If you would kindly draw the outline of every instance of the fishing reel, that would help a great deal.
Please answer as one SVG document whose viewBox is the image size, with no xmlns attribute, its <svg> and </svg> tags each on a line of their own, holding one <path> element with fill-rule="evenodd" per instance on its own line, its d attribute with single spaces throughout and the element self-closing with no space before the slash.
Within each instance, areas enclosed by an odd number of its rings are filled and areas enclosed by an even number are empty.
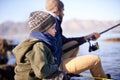
<svg viewBox="0 0 120 80">
<path fill-rule="evenodd" d="M 98 42 L 97 42 L 93 44 L 91 44 L 90 40 L 88 40 L 89 46 L 89 52 L 95 51 L 99 49 L 99 45 Z"/>
<path fill-rule="evenodd" d="M 90 41 L 96 38 L 93 36 L 87 40 L 89 43 L 89 52 L 94 51 L 98 49 L 99 49 L 99 46 L 97 41 L 96 43 L 91 45 L 91 42 Z M 120 26 L 120 23 L 118 23 L 118 24 L 103 31 L 99 33 L 100 35 L 116 27 Z"/>
</svg>

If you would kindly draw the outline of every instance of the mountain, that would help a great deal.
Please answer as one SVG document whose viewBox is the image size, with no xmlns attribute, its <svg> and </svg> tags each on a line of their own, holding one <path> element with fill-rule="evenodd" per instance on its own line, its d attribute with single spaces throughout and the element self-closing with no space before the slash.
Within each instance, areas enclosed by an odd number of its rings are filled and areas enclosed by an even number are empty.
<svg viewBox="0 0 120 80">
<path fill-rule="evenodd" d="M 71 34 L 75 35 L 83 33 L 99 32 L 101 32 L 119 23 L 120 23 L 120 20 L 116 21 L 104 21 L 90 20 L 82 20 L 72 19 L 74 20 L 70 20 L 63 23 L 62 26 L 64 34 L 68 34 L 67 35 Z M 120 32 L 120 26 L 111 30 L 109 31 L 114 32 Z"/>
<path fill-rule="evenodd" d="M 5 22 L 1 24 L 0 25 L 0 38 L 4 38 L 11 39 L 19 37 L 24 37 L 27 33 L 28 35 L 29 29 L 27 22 L 23 22 L 15 23 L 10 21 L 6 21 L 8 22 Z"/>
<path fill-rule="evenodd" d="M 1 24 L 0 25 L 0 35 L 11 35 L 18 34 L 22 32 L 23 33 L 25 33 L 29 31 L 29 27 L 28 29 L 27 25 L 28 27 L 27 22 L 22 22 L 24 23 L 20 22 L 22 23 L 16 23 L 8 21 L 6 22 L 5 22 Z"/>
<path fill-rule="evenodd" d="M 111 27 L 119 23 L 120 23 L 120 20 L 116 21 L 105 21 L 89 20 L 84 20 L 73 19 L 66 21 L 62 23 L 63 33 L 63 34 L 68 35 L 75 35 L 83 33 L 98 32 L 100 32 L 109 28 L 110 27 Z M 16 23 L 9 21 L 5 22 L 0 24 L 0 38 L 6 38 L 11 39 L 18 38 L 16 39 L 23 38 L 27 37 L 30 30 L 29 29 L 27 22 Z M 116 28 L 111 30 L 113 32 L 120 32 L 120 27 Z"/>
</svg>

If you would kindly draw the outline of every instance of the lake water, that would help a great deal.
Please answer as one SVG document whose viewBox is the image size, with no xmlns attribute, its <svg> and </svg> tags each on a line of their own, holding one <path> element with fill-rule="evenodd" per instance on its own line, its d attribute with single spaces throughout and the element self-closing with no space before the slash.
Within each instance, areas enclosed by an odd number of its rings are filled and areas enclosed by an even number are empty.
<svg viewBox="0 0 120 80">
<path fill-rule="evenodd" d="M 96 54 L 97 55 L 101 58 L 101 63 L 102 61 L 103 68 L 105 72 L 111 74 L 111 76 L 113 79 L 114 80 L 120 80 L 120 42 L 106 42 L 102 40 L 106 38 L 120 37 L 120 33 L 115 33 L 117 34 L 113 33 L 115 34 L 111 33 L 108 33 L 110 34 L 105 34 L 101 36 L 101 38 L 97 41 L 99 44 L 99 49 L 96 51 L 94 51 L 90 53 L 88 53 L 89 44 L 87 43 L 83 44 L 80 48 L 79 54 L 78 55 L 92 54 Z M 80 74 L 87 76 L 91 76 L 89 71 L 86 71 Z M 96 42 L 92 42 L 93 44 Z"/>
</svg>

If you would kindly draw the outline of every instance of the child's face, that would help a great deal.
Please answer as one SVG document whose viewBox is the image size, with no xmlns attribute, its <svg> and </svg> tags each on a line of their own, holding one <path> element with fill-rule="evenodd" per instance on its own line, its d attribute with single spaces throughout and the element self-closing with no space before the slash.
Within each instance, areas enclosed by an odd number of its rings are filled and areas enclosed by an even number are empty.
<svg viewBox="0 0 120 80">
<path fill-rule="evenodd" d="M 45 31 L 47 32 L 54 37 L 56 32 L 55 26 L 57 25 L 55 24 L 53 24 L 50 28 Z"/>
</svg>

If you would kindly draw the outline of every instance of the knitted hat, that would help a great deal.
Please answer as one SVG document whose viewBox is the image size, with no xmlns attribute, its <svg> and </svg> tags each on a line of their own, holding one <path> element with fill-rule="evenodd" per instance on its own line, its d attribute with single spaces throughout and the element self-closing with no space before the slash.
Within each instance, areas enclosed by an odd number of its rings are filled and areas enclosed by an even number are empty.
<svg viewBox="0 0 120 80">
<path fill-rule="evenodd" d="M 28 23 L 31 31 L 38 31 L 43 32 L 49 28 L 54 24 L 55 24 L 55 18 L 53 16 L 46 12 L 42 11 L 37 11 L 33 12 L 30 14 Z"/>
<path fill-rule="evenodd" d="M 62 11 L 61 10 L 64 6 L 65 5 L 61 2 L 63 1 L 57 0 L 46 0 L 46 10 L 54 12 L 58 11 Z"/>
</svg>

